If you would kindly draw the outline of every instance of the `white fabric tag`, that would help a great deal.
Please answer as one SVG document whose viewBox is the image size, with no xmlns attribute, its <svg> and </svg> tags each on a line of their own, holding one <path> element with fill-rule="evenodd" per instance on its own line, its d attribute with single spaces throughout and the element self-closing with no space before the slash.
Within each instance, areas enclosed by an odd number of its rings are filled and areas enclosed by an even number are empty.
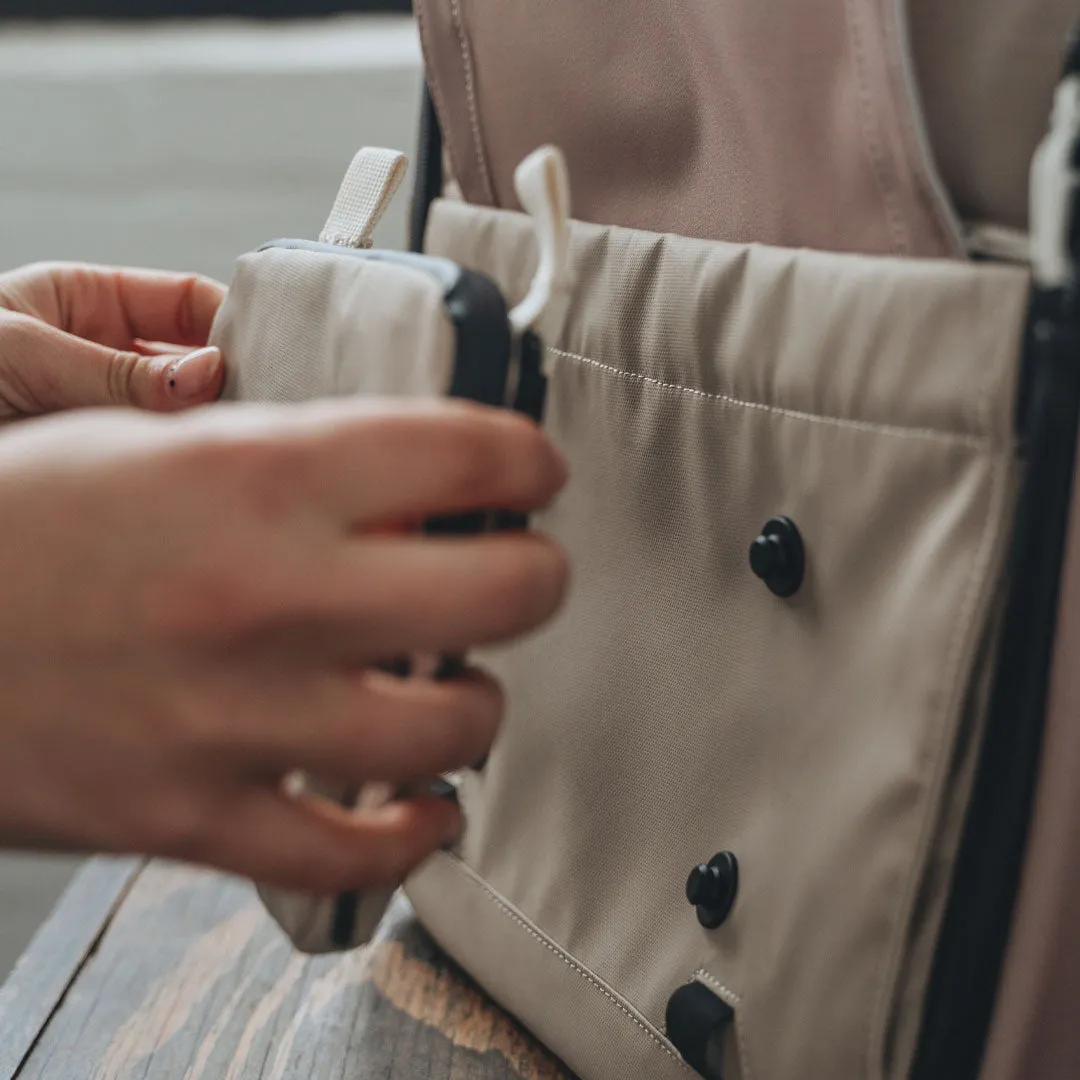
<svg viewBox="0 0 1080 1080">
<path fill-rule="evenodd" d="M 407 171 L 408 161 L 405 155 L 397 151 L 377 148 L 363 148 L 355 155 L 342 182 L 333 207 L 319 238 L 320 242 L 356 248 L 370 248 L 372 244 L 372 233 L 390 202 Z"/>
</svg>

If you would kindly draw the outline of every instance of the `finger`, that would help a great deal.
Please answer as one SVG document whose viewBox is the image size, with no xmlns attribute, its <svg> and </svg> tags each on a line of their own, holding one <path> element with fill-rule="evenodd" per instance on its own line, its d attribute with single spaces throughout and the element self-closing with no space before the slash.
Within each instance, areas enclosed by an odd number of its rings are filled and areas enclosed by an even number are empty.
<svg viewBox="0 0 1080 1080">
<path fill-rule="evenodd" d="M 130 349 L 135 339 L 198 346 L 206 343 L 214 317 L 224 297 L 225 287 L 201 275 L 64 263 L 43 265 L 34 271 L 48 277 L 48 301 L 39 301 L 33 313 L 69 333 L 116 348 Z M 42 296 L 43 289 L 32 289 L 33 296 Z"/>
<path fill-rule="evenodd" d="M 204 348 L 179 358 L 172 356 L 147 356 L 98 344 L 69 334 L 31 317 L 7 314 L 0 321 L 0 394 L 10 402 L 14 410 L 28 415 L 68 408 L 115 405 L 135 406 L 156 411 L 170 411 L 214 400 L 220 393 L 224 378 L 224 364 L 219 350 Z"/>
<path fill-rule="evenodd" d="M 135 339 L 130 350 L 146 356 L 170 356 L 174 358 L 179 358 L 185 356 L 191 351 L 190 347 L 158 342 L 147 342 L 140 339 Z"/>
<path fill-rule="evenodd" d="M 462 823 L 460 812 L 449 800 L 427 797 L 392 803 L 376 810 L 359 813 L 313 797 L 291 798 L 277 791 L 259 789 L 238 802 L 198 860 L 264 884 L 321 894 L 396 886 L 428 856 L 452 843 L 460 834 Z"/>
<path fill-rule="evenodd" d="M 565 483 L 567 472 L 562 456 L 534 423 L 508 411 L 450 402 L 405 402 L 399 401 L 367 401 L 362 407 L 325 404 L 309 408 L 297 421 L 307 438 L 307 456 L 296 476 L 301 491 L 326 506 L 351 525 L 365 526 L 391 522 L 420 520 L 427 516 L 473 509 L 508 509 L 526 512 L 545 505 Z"/>
<path fill-rule="evenodd" d="M 400 783 L 414 781 L 472 765 L 488 753 L 498 730 L 504 707 L 502 691 L 493 678 L 471 669 L 453 680 L 400 679 L 374 670 L 351 676 L 332 676 L 315 695 L 308 696 L 302 713 L 285 706 L 281 724 L 264 715 L 259 726 L 257 753 L 277 771 L 300 768 L 306 772 L 356 786 L 372 779 Z M 297 723 L 297 715 L 305 716 L 304 723 Z"/>
<path fill-rule="evenodd" d="M 552 542 L 531 532 L 508 535 L 493 534 L 467 538 L 434 539 L 427 537 L 361 537 L 343 546 L 338 559 L 329 559 L 309 576 L 309 586 L 319 591 L 316 603 L 320 617 L 338 627 L 338 646 L 373 660 L 407 652 L 458 652 L 479 645 L 511 639 L 539 626 L 557 612 L 565 595 L 569 573 L 564 553 Z"/>
</svg>

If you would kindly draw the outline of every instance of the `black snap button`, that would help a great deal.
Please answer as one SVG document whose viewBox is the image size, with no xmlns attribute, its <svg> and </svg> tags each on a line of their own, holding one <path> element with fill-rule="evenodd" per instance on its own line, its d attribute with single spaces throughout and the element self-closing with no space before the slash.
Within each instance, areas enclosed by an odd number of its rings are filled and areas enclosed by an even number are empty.
<svg viewBox="0 0 1080 1080">
<path fill-rule="evenodd" d="M 710 929 L 718 927 L 726 920 L 734 903 L 738 886 L 738 864 L 735 855 L 730 852 L 720 852 L 706 864 L 697 865 L 691 872 L 686 882 L 686 898 L 695 907 L 700 925 Z"/>
<path fill-rule="evenodd" d="M 778 516 L 767 521 L 760 534 L 750 546 L 749 560 L 752 571 L 775 595 L 786 598 L 795 594 L 802 584 L 805 570 L 805 559 L 803 543 L 797 527 L 789 518 Z"/>
</svg>

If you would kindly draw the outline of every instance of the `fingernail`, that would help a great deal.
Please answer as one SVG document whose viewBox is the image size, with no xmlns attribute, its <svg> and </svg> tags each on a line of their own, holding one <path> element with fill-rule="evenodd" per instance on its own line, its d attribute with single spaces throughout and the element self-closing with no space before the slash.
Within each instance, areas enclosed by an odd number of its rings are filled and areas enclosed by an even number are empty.
<svg viewBox="0 0 1080 1080">
<path fill-rule="evenodd" d="M 167 384 L 170 395 L 181 400 L 191 400 L 205 393 L 218 377 L 222 360 L 220 349 L 216 347 L 204 347 L 192 352 L 171 364 L 167 370 Z"/>
</svg>

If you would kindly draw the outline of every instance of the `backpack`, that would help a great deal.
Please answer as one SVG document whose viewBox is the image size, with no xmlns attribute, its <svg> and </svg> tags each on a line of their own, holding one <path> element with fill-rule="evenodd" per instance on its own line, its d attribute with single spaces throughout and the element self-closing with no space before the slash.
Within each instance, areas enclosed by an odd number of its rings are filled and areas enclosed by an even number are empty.
<svg viewBox="0 0 1080 1080">
<path fill-rule="evenodd" d="M 770 20 L 673 3 L 665 20 L 648 0 L 625 4 L 619 41 L 649 39 L 639 70 L 595 60 L 614 40 L 582 0 L 494 8 L 475 0 L 425 0 L 417 5 L 429 73 L 413 207 L 414 249 L 491 281 L 510 307 L 534 288 L 546 234 L 518 209 L 511 166 L 541 141 L 558 141 L 568 160 L 574 219 L 566 230 L 567 303 L 535 320 L 547 383 L 544 425 L 572 464 L 568 490 L 533 523 L 565 545 L 575 569 L 571 598 L 557 620 L 526 640 L 478 656 L 506 685 L 510 712 L 488 761 L 447 781 L 468 822 L 460 845 L 429 860 L 405 884 L 416 914 L 443 948 L 585 1080 L 641 1078 L 912 1080 L 1065 1080 L 1079 1065 L 1080 939 L 1068 916 L 1080 851 L 1075 649 L 1080 643 L 1080 558 L 1069 542 L 1080 391 L 1080 46 L 1069 49 L 1050 128 L 1032 164 L 1030 243 L 1014 226 L 960 220 L 933 168 L 890 4 L 813 5 L 823 27 L 810 45 L 781 32 L 776 57 L 719 40 L 710 19 L 743 19 L 767 36 Z M 214 331 L 236 373 L 230 395 L 287 401 L 327 393 L 445 393 L 456 340 L 444 293 L 405 263 L 396 284 L 352 265 L 400 168 L 370 154 L 357 157 L 334 210 L 353 215 L 331 255 L 278 246 L 272 259 L 245 256 Z M 807 110 L 772 114 L 759 139 L 789 147 L 805 185 L 726 154 L 712 120 L 780 67 L 807 86 Z M 266 905 L 307 951 L 359 945 L 384 906 L 385 895 L 321 901 L 263 890 Z M 365 311 L 393 307 L 432 315 L 400 322 L 391 352 L 366 338 Z M 366 341 L 345 379 L 327 323 Z M 842 21 L 851 53 L 830 53 L 829 19 Z M 822 95 L 832 102 L 834 125 L 809 123 Z M 286 346 L 290 313 L 305 313 L 304 333 Z M 553 132 L 569 109 L 581 123 Z"/>
</svg>

